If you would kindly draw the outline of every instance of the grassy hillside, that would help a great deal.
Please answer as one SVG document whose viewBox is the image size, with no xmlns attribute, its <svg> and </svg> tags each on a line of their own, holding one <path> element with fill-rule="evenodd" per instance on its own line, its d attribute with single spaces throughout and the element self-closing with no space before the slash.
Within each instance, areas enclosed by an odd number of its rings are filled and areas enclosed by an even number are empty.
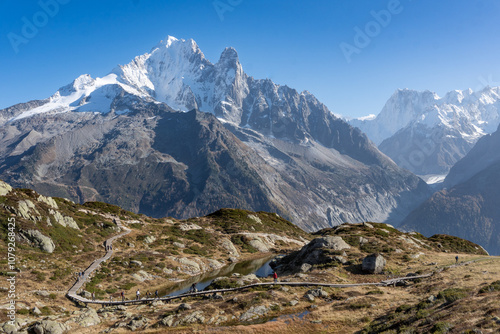
<svg viewBox="0 0 500 334">
<path fill-rule="evenodd" d="M 5 253 L 9 219 L 16 221 L 17 247 L 17 316 L 25 329 L 49 316 L 70 331 L 92 333 L 102 332 L 127 333 L 132 329 L 148 333 L 162 333 L 168 331 L 183 333 L 216 331 L 227 333 L 471 333 L 475 330 L 485 333 L 500 331 L 500 291 L 498 278 L 500 263 L 498 257 L 488 257 L 482 248 L 463 239 L 441 235 L 427 238 L 417 233 L 403 233 L 386 224 L 372 223 L 343 225 L 309 234 L 273 213 L 228 209 L 221 209 L 207 216 L 181 220 L 167 218 L 157 219 L 135 214 L 105 203 L 91 202 L 82 205 L 60 198 L 46 198 L 29 189 L 15 189 L 0 197 L 1 238 L 0 249 Z M 87 327 L 81 320 L 89 311 L 71 303 L 64 295 L 74 281 L 74 272 L 82 270 L 104 253 L 103 240 L 118 233 L 117 221 L 133 231 L 113 244 L 113 258 L 102 265 L 85 287 L 87 291 L 95 292 L 98 299 L 118 298 L 119 292 L 124 291 L 128 299 L 134 298 L 135 289 L 164 291 L 181 280 L 247 259 L 257 258 L 271 254 L 288 254 L 282 261 L 293 258 L 301 248 L 312 239 L 333 236 L 340 237 L 351 247 L 340 251 L 322 248 L 325 260 L 304 270 L 295 270 L 279 277 L 282 282 L 308 282 L 313 285 L 300 287 L 275 285 L 228 293 L 216 298 L 188 297 L 173 303 L 99 308 L 91 305 L 90 309 L 95 310 L 98 323 Z M 390 287 L 362 286 L 343 288 L 325 287 L 319 293 L 314 283 L 344 284 L 378 282 L 389 278 L 427 273 L 434 273 L 428 278 Z M 235 275 L 213 282 L 212 287 L 235 287 L 254 282 L 271 282 L 271 278 Z M 381 274 L 366 274 L 361 269 L 362 260 L 371 253 L 381 254 L 387 262 Z M 29 230 L 36 230 L 52 240 L 54 248 L 51 253 L 41 250 L 39 245 L 20 235 Z M 2 275 L 6 275 L 8 262 L 3 259 Z M 0 317 L 3 323 L 7 320 L 5 311 Z"/>
</svg>

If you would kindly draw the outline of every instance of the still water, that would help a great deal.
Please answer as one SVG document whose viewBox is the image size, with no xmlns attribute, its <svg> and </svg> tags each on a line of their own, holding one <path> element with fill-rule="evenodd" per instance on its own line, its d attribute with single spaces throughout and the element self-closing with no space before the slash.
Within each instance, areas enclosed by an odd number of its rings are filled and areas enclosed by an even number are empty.
<svg viewBox="0 0 500 334">
<path fill-rule="evenodd" d="M 273 270 L 269 265 L 275 255 L 271 255 L 266 257 L 235 263 L 221 268 L 217 270 L 192 277 L 166 289 L 161 291 L 161 296 L 176 296 L 188 292 L 192 284 L 195 283 L 198 291 L 205 289 L 215 278 L 224 276 L 229 278 L 232 274 L 237 273 L 242 275 L 254 274 L 258 277 L 267 277 L 273 274 Z"/>
</svg>

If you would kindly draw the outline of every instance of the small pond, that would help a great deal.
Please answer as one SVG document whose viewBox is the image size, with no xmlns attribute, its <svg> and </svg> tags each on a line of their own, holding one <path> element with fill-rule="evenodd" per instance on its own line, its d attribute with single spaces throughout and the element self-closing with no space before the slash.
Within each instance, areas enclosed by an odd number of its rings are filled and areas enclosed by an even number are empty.
<svg viewBox="0 0 500 334">
<path fill-rule="evenodd" d="M 215 278 L 224 276 L 229 277 L 235 273 L 242 275 L 254 274 L 258 277 L 267 277 L 273 274 L 273 270 L 269 264 L 276 255 L 268 255 L 270 256 L 234 263 L 214 271 L 205 273 L 197 276 L 194 276 L 166 289 L 161 291 L 161 296 L 176 296 L 188 292 L 192 284 L 195 283 L 198 290 L 199 291 L 203 290 L 212 283 Z"/>
</svg>

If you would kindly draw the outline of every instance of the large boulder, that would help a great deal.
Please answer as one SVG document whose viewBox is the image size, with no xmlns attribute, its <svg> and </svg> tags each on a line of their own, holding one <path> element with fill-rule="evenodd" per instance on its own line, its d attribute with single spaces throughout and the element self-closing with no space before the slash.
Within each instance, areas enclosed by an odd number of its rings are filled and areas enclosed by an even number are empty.
<svg viewBox="0 0 500 334">
<path fill-rule="evenodd" d="M 381 273 L 384 269 L 386 264 L 386 260 L 385 259 L 382 255 L 376 253 L 368 256 L 363 260 L 362 265 L 362 270 L 367 273 L 372 274 L 377 274 Z"/>
<path fill-rule="evenodd" d="M 271 309 L 263 305 L 258 305 L 260 306 L 253 306 L 248 310 L 241 315 L 240 317 L 240 321 L 245 321 L 254 320 L 259 318 L 262 316 L 266 315 L 270 310 Z"/>
<path fill-rule="evenodd" d="M 18 332 L 18 330 L 19 326 L 16 324 L 12 324 L 9 320 L 2 325 L 3 334 L 4 333 L 10 334 L 14 334 Z"/>
<path fill-rule="evenodd" d="M 92 308 L 86 308 L 78 317 L 74 319 L 75 320 L 73 321 L 82 327 L 88 327 L 96 325 L 100 323 L 101 321 L 96 311 Z"/>
<path fill-rule="evenodd" d="M 260 252 L 268 252 L 270 251 L 270 247 L 259 237 L 254 235 L 250 237 L 251 239 L 248 243 L 253 247 L 257 249 Z"/>
<path fill-rule="evenodd" d="M 220 241 L 220 245 L 224 248 L 225 248 L 229 255 L 235 257 L 239 257 L 240 255 L 237 249 L 234 245 L 230 240 L 226 238 L 222 238 Z"/>
<path fill-rule="evenodd" d="M 205 318 L 203 314 L 203 311 L 199 310 L 185 316 L 182 320 L 182 323 L 187 324 L 199 323 L 202 324 L 205 322 Z"/>
<path fill-rule="evenodd" d="M 33 325 L 30 328 L 29 332 L 37 334 L 62 334 L 68 329 L 65 325 L 52 320 L 44 320 L 37 322 Z"/>
<path fill-rule="evenodd" d="M 127 328 L 131 330 L 131 331 L 135 331 L 139 329 L 143 329 L 148 325 L 149 321 L 149 319 L 148 319 L 143 316 L 137 316 L 130 320 L 131 321 L 127 324 Z"/>
<path fill-rule="evenodd" d="M 55 246 L 51 238 L 44 235 L 39 231 L 37 230 L 22 230 L 21 235 L 31 243 L 43 251 L 50 253 L 54 252 Z"/>
<path fill-rule="evenodd" d="M 143 282 L 148 280 L 152 280 L 154 279 L 153 275 L 150 274 L 143 270 L 141 270 L 136 273 L 132 274 L 132 277 L 139 281 Z"/>
<path fill-rule="evenodd" d="M 310 269 L 312 265 L 327 263 L 334 261 L 338 262 L 331 253 L 331 251 L 341 251 L 345 249 L 349 249 L 350 247 L 340 236 L 326 236 L 314 239 L 306 245 L 295 255 L 291 257 L 286 257 L 278 261 L 273 265 L 277 268 L 281 267 L 286 270 L 297 271 L 299 270 L 306 271 Z"/>
</svg>

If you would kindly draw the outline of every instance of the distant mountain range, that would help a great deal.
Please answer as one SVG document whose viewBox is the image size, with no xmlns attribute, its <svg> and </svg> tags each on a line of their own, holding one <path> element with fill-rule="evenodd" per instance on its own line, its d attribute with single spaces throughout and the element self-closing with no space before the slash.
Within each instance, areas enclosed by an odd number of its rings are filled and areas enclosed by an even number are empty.
<svg viewBox="0 0 500 334">
<path fill-rule="evenodd" d="M 105 77 L 93 79 L 88 75 L 82 75 L 47 99 L 18 104 L 0 111 L 0 177 L 17 187 L 29 187 L 47 195 L 67 197 L 80 202 L 92 200 L 104 201 L 156 217 L 169 215 L 181 218 L 206 214 L 222 207 L 233 207 L 277 212 L 305 229 L 313 230 L 346 222 L 374 221 L 398 223 L 413 209 L 430 196 L 431 191 L 424 182 L 389 159 L 360 131 L 334 115 L 310 93 L 275 84 L 270 80 L 256 80 L 244 72 L 234 49 L 226 48 L 216 64 L 209 62 L 194 41 L 168 37 L 149 52 L 136 58 L 127 65 L 117 67 Z"/>
<path fill-rule="evenodd" d="M 407 169 L 418 175 L 426 176 L 441 175 L 445 176 L 453 165 L 468 153 L 480 137 L 495 131 L 500 122 L 500 87 L 487 87 L 477 92 L 470 90 L 449 92 L 442 99 L 436 94 L 429 91 L 418 92 L 413 90 L 397 90 L 391 97 L 377 116 L 354 119 L 348 122 L 364 131 L 372 141 L 377 144 L 379 149 L 395 161 L 398 165 Z"/>
</svg>

